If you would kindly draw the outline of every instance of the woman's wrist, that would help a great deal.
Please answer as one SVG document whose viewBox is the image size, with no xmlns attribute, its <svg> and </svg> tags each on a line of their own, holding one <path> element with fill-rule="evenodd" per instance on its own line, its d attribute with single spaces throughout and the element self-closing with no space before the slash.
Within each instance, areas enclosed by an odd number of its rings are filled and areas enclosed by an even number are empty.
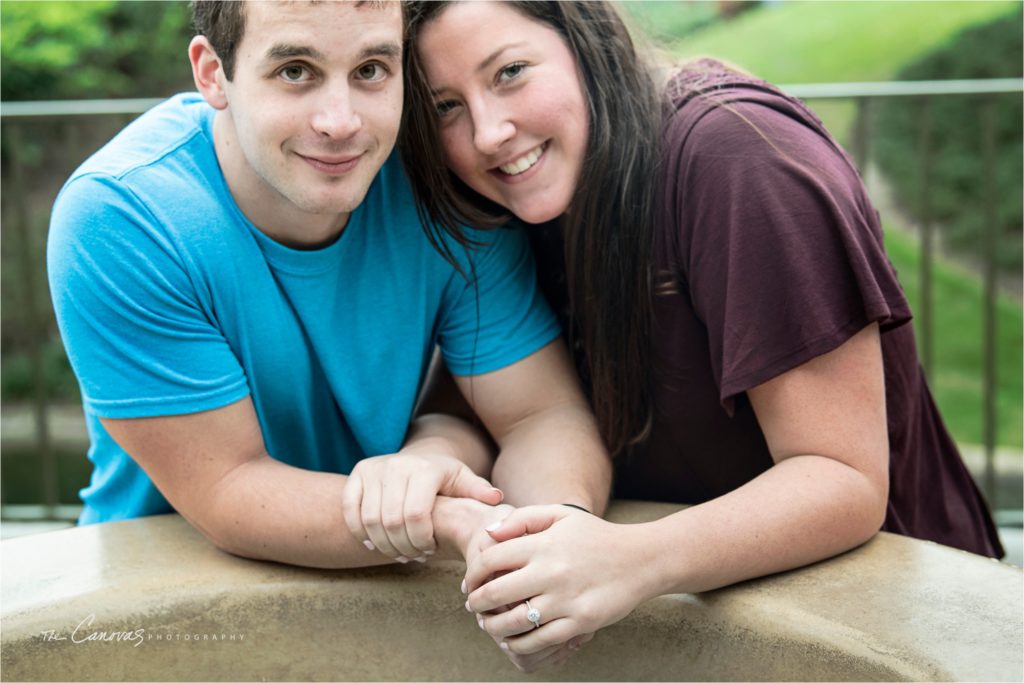
<svg viewBox="0 0 1024 683">
<path fill-rule="evenodd" d="M 626 537 L 622 546 L 631 557 L 636 570 L 634 574 L 637 584 L 634 589 L 641 598 L 637 604 L 662 595 L 679 592 L 679 585 L 684 582 L 686 551 L 678 547 L 666 537 L 664 524 L 667 517 L 653 522 L 621 525 Z"/>
</svg>

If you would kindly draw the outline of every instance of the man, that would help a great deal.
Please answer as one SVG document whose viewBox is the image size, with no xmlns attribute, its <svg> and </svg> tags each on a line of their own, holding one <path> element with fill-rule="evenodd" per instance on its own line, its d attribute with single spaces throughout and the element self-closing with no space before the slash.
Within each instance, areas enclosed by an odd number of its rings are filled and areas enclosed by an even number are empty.
<svg viewBox="0 0 1024 683">
<path fill-rule="evenodd" d="M 442 555 L 464 554 L 473 532 L 494 518 L 496 504 L 501 494 L 464 470 L 488 471 L 477 444 L 445 417 L 426 417 L 410 425 L 415 402 L 436 342 L 461 388 L 515 470 L 529 472 L 511 502 L 571 502 L 601 511 L 610 478 L 594 424 L 576 385 L 553 319 L 535 288 L 528 248 L 517 232 L 496 231 L 480 235 L 486 246 L 468 253 L 454 245 L 458 269 L 432 248 L 421 227 L 398 158 L 391 154 L 401 117 L 402 16 L 398 3 L 195 3 L 193 11 L 199 33 L 188 48 L 198 94 L 176 96 L 139 118 L 74 173 L 55 203 L 48 249 L 49 276 L 60 329 L 82 389 L 95 467 L 81 520 L 82 524 L 177 510 L 218 547 L 243 556 L 318 567 L 363 566 L 389 560 L 349 531 L 341 511 L 347 473 L 364 457 L 409 452 L 440 454 L 443 463 L 431 519 Z"/>
</svg>

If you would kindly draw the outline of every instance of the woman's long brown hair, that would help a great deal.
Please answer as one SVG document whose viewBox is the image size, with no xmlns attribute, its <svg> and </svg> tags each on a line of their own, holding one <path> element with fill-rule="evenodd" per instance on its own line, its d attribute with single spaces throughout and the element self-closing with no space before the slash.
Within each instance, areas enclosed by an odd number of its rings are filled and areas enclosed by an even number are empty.
<svg viewBox="0 0 1024 683">
<path fill-rule="evenodd" d="M 651 425 L 650 358 L 652 251 L 662 103 L 649 70 L 639 57 L 626 27 L 610 2 L 507 2 L 520 13 L 559 32 L 576 58 L 588 107 L 589 131 L 586 156 L 569 212 L 560 218 L 565 247 L 570 313 L 569 336 L 582 342 L 590 385 L 590 399 L 604 439 L 613 455 L 644 438 Z M 406 98 L 399 147 L 418 202 L 418 210 L 433 244 L 443 247 L 442 230 L 464 245 L 469 242 L 461 226 L 498 226 L 510 220 L 508 212 L 471 190 L 445 167 L 436 110 L 415 48 L 419 31 L 444 11 L 448 2 L 408 2 L 405 58 Z M 452 260 L 450 250 L 441 250 Z"/>
</svg>

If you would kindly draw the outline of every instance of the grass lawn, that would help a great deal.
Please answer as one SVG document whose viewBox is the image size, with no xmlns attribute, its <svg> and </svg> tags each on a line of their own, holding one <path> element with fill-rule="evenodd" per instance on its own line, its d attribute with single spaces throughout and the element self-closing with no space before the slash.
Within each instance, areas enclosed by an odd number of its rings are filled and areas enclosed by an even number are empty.
<svg viewBox="0 0 1024 683">
<path fill-rule="evenodd" d="M 959 443 L 982 444 L 983 406 L 983 289 L 978 276 L 937 257 L 933 265 L 934 329 L 934 375 L 930 383 L 947 425 Z M 1024 430 L 1024 394 L 1022 358 L 1024 319 L 1020 303 L 1001 296 L 997 303 L 997 444 L 1021 449 Z M 913 309 L 918 310 L 919 299 L 920 245 L 915 236 L 889 222 L 885 232 L 886 247 Z M 920 339 L 919 321 L 915 318 L 915 331 Z"/>
<path fill-rule="evenodd" d="M 767 4 L 678 40 L 662 39 L 663 31 L 650 31 L 653 41 L 664 45 L 678 60 L 706 54 L 721 58 L 776 84 L 889 80 L 904 64 L 946 42 L 961 29 L 1015 11 L 1020 2 L 978 0 L 960 1 L 904 1 L 793 0 L 776 4 Z M 679 2 L 628 3 L 624 5 L 640 26 L 672 26 L 672 14 L 680 14 Z M 847 102 L 815 102 L 811 104 L 840 141 L 846 142 L 855 106 Z M 639 8 L 630 10 L 631 4 L 652 5 L 641 12 Z"/>
</svg>

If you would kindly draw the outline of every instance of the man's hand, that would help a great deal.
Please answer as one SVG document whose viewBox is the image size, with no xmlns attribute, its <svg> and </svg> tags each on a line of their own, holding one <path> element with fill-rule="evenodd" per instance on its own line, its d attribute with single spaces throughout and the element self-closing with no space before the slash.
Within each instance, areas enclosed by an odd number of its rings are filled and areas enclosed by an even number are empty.
<svg viewBox="0 0 1024 683">
<path fill-rule="evenodd" d="M 491 507 L 501 502 L 503 494 L 485 479 L 473 473 L 468 466 L 453 456 L 440 452 L 436 439 L 414 443 L 397 453 L 364 459 L 357 464 L 349 476 L 342 497 L 344 518 L 352 534 L 368 547 L 402 563 L 412 559 L 422 562 L 435 553 L 437 546 L 434 530 L 433 510 L 437 496 L 472 499 Z"/>
</svg>

